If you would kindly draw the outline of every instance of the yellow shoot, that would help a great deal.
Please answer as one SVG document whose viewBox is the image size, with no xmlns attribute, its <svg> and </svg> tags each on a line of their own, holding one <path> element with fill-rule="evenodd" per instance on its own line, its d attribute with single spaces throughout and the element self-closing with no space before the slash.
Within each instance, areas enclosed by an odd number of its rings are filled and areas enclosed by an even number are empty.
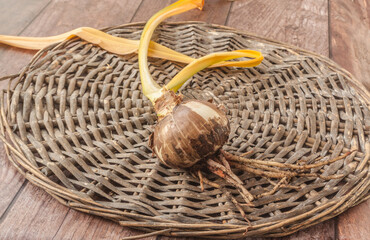
<svg viewBox="0 0 370 240">
<path fill-rule="evenodd" d="M 221 52 L 213 53 L 195 60 L 184 68 L 166 85 L 166 89 L 171 90 L 175 92 L 191 77 L 196 73 L 206 68 L 211 65 L 213 65 L 217 63 L 234 59 L 244 57 L 255 58 L 248 61 L 244 61 L 244 64 L 241 64 L 240 67 L 251 67 L 256 66 L 262 62 L 263 58 L 260 52 L 249 50 L 237 50 L 230 52 Z"/>
<path fill-rule="evenodd" d="M 139 45 L 139 41 L 116 37 L 108 34 L 96 29 L 87 27 L 81 27 L 57 36 L 45 37 L 26 37 L 12 36 L 0 35 L 0 43 L 1 43 L 20 48 L 35 50 L 43 49 L 49 45 L 70 39 L 76 36 L 86 41 L 97 45 L 109 52 L 121 55 L 124 55 L 133 53 L 137 53 Z M 179 62 L 188 63 L 194 60 L 194 59 L 185 55 L 163 46 L 154 42 L 150 42 L 149 51 L 149 56 L 166 59 Z"/>
<path fill-rule="evenodd" d="M 154 105 L 155 100 L 159 98 L 162 94 L 161 88 L 153 79 L 150 73 L 148 66 L 148 59 L 147 59 L 150 40 L 156 27 L 164 20 L 167 18 L 180 13 L 188 11 L 195 8 L 203 8 L 204 0 L 179 0 L 173 4 L 169 5 L 152 16 L 146 24 L 144 28 L 141 36 L 138 54 L 139 67 L 142 86 L 143 94 L 151 100 Z"/>
</svg>

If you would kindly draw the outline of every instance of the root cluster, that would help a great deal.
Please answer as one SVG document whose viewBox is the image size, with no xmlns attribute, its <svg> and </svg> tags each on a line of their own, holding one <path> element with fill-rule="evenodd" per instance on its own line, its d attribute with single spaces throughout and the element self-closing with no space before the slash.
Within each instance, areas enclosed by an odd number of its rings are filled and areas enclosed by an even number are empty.
<svg viewBox="0 0 370 240">
<path fill-rule="evenodd" d="M 233 203 L 246 221 L 250 223 L 243 209 L 243 206 L 253 206 L 253 200 L 261 198 L 265 196 L 272 195 L 280 189 L 283 188 L 287 188 L 299 190 L 300 186 L 294 186 L 289 184 L 290 180 L 295 177 L 309 177 L 320 178 L 326 180 L 342 178 L 345 176 L 336 174 L 327 176 L 325 176 L 319 173 L 312 173 L 311 170 L 315 168 L 321 167 L 335 162 L 348 156 L 352 152 L 348 152 L 335 158 L 323 161 L 318 161 L 323 158 L 317 158 L 313 164 L 295 164 L 281 163 L 273 161 L 265 161 L 254 159 L 249 159 L 244 157 L 245 155 L 238 156 L 222 150 L 216 157 L 211 158 L 206 161 L 206 165 L 209 171 L 224 179 L 229 184 L 235 187 L 243 198 L 245 203 L 238 202 L 228 190 L 220 185 L 205 178 L 199 169 L 192 175 L 199 178 L 202 191 L 204 190 L 203 182 L 221 190 Z M 236 174 L 232 171 L 231 166 L 235 169 L 242 170 L 249 173 L 265 178 L 268 182 L 274 186 L 272 189 L 261 194 L 253 195 L 244 187 L 244 184 Z M 277 182 L 272 180 L 277 179 Z"/>
</svg>

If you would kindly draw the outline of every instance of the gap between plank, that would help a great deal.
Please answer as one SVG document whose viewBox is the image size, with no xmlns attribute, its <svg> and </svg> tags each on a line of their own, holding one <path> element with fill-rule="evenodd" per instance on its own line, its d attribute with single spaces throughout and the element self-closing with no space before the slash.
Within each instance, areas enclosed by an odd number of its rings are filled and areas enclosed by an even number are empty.
<svg viewBox="0 0 370 240">
<path fill-rule="evenodd" d="M 230 4 L 229 10 L 224 24 L 226 27 L 228 24 L 229 18 L 231 14 L 231 10 L 234 3 L 234 2 L 233 0 Z"/>
<path fill-rule="evenodd" d="M 26 24 L 26 26 L 16 35 L 19 35 L 23 33 L 34 21 L 38 16 L 40 16 L 41 13 L 51 4 L 52 0 L 51 0 L 46 4 L 45 5 L 33 18 L 32 18 L 30 22 Z"/>
<path fill-rule="evenodd" d="M 130 20 L 130 22 L 131 24 L 133 20 L 137 13 L 144 1 L 145 0 L 141 0 L 141 1 L 136 10 L 135 11 L 135 12 Z"/>
<path fill-rule="evenodd" d="M 332 38 L 331 33 L 331 9 L 330 11 L 331 5 L 331 0 L 327 0 L 327 7 L 328 11 L 327 9 L 328 17 L 328 42 L 329 58 L 332 59 L 332 49 L 331 36 Z"/>
<path fill-rule="evenodd" d="M 3 222 L 13 206 L 18 198 L 19 198 L 20 194 L 24 191 L 23 190 L 27 184 L 28 182 L 29 181 L 25 179 L 25 180 L 22 184 L 18 191 L 15 195 L 14 197 L 9 204 L 4 212 L 0 217 L 0 225 Z"/>
<path fill-rule="evenodd" d="M 334 238 L 335 240 L 339 239 L 339 235 L 338 222 L 338 217 L 337 215 L 334 219 Z"/>
<path fill-rule="evenodd" d="M 0 224 L 4 221 L 8 213 L 11 209 L 13 206 L 28 182 L 27 178 L 26 180 L 25 178 L 24 181 L 19 189 L 9 204 L 4 212 L 0 217 Z M 50 4 L 52 0 L 50 0 L 45 6 L 41 8 L 41 9 L 26 25 L 23 29 L 19 31 L 16 35 L 19 35 L 23 33 L 34 21 Z M 4 161 L 9 161 L 8 159 L 4 159 Z M 12 167 L 14 167 L 13 165 Z"/>
<path fill-rule="evenodd" d="M 68 208 L 68 210 L 65 215 L 60 225 L 54 235 L 52 239 L 53 240 L 54 240 L 61 228 L 64 222 L 68 215 L 68 213 L 69 213 L 71 208 Z"/>
</svg>

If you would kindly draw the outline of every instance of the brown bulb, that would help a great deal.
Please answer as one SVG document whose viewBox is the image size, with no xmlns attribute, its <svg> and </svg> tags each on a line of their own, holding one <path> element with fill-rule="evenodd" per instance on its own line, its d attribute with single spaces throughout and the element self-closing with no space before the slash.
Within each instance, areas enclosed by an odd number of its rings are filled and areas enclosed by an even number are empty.
<svg viewBox="0 0 370 240">
<path fill-rule="evenodd" d="M 186 168 L 190 167 L 199 161 L 216 153 L 225 143 L 228 139 L 230 129 L 228 120 L 226 114 L 214 104 L 204 101 L 192 100 L 179 103 L 178 98 L 176 104 L 166 116 L 159 121 L 150 139 L 150 145 L 153 151 L 160 160 L 167 165 L 176 168 Z"/>
</svg>

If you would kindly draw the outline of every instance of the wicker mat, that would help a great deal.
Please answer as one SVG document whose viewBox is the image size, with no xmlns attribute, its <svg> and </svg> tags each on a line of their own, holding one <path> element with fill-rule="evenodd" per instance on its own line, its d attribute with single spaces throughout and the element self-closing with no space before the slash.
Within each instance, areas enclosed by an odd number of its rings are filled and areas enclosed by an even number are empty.
<svg viewBox="0 0 370 240">
<path fill-rule="evenodd" d="M 201 191 L 198 180 L 185 171 L 168 168 L 159 162 L 148 147 L 147 141 L 157 119 L 150 102 L 142 94 L 136 55 L 117 56 L 76 38 L 49 47 L 39 52 L 20 75 L 4 77 L 11 82 L 9 89 L 1 92 L 1 138 L 5 141 L 10 160 L 29 181 L 45 190 L 63 204 L 75 209 L 114 220 L 122 225 L 171 236 L 193 236 L 231 239 L 247 236 L 284 236 L 335 216 L 369 197 L 370 115 L 370 95 L 360 83 L 330 60 L 312 53 L 225 27 L 194 22 L 161 24 L 154 37 L 155 41 L 192 57 L 199 57 L 212 52 L 246 48 L 261 51 L 266 58 L 261 65 L 252 69 L 240 68 L 227 68 L 207 69 L 197 74 L 181 91 L 188 98 L 213 100 L 226 106 L 231 124 L 231 134 L 224 150 L 237 154 L 253 151 L 246 157 L 290 163 L 301 161 L 312 162 L 320 156 L 325 160 L 355 150 L 346 158 L 312 171 L 325 175 L 342 174 L 343 178 L 330 180 L 302 177 L 292 179 L 291 184 L 300 188 L 282 188 L 275 193 L 255 200 L 254 207 L 243 207 L 251 226 L 245 221 L 233 203 L 219 190 L 208 185 Z M 169 81 L 185 65 L 165 60 L 150 58 L 150 69 L 155 79 L 161 84 Z M 253 195 L 273 189 L 275 181 L 234 170 Z M 143 25 L 139 23 L 104 29 L 110 34 L 131 39 L 139 39 Z M 220 184 L 225 182 L 210 173 L 204 172 L 207 178 Z M 236 189 L 225 185 L 238 201 L 243 202 Z"/>
</svg>

